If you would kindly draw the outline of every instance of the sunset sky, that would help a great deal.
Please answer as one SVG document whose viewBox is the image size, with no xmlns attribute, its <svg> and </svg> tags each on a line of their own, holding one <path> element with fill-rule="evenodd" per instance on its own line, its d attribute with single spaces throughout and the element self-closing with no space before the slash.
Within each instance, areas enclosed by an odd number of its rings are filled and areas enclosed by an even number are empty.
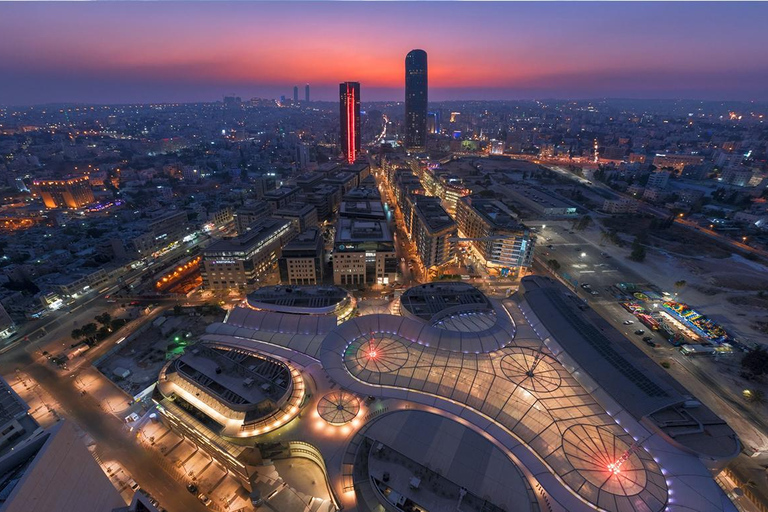
<svg viewBox="0 0 768 512">
<path fill-rule="evenodd" d="M 311 84 L 313 100 L 335 100 L 339 81 L 360 80 L 363 100 L 403 100 L 404 55 L 415 47 L 428 51 L 430 100 L 461 99 L 581 98 L 609 97 L 768 100 L 768 3 L 632 3 L 320 2 L 166 2 L 0 3 L 0 105 L 71 101 L 100 103 L 216 100 L 228 92 L 245 98 L 291 96 L 293 85 Z"/>
</svg>

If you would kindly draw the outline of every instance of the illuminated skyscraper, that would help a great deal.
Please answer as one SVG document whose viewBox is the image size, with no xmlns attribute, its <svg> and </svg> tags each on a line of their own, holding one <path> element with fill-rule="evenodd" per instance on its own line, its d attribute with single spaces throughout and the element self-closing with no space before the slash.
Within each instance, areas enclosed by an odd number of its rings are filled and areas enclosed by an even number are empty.
<svg viewBox="0 0 768 512">
<path fill-rule="evenodd" d="M 294 103 L 298 103 L 299 99 L 299 89 L 297 85 L 295 87 L 294 85 L 293 96 Z"/>
<path fill-rule="evenodd" d="M 340 84 L 340 142 L 344 153 L 349 163 L 354 162 L 360 150 L 360 86 L 359 82 L 344 82 Z"/>
<path fill-rule="evenodd" d="M 310 101 L 310 88 L 309 84 L 306 84 L 305 89 L 305 100 L 308 104 Z"/>
<path fill-rule="evenodd" d="M 408 53 L 405 60 L 405 146 L 409 149 L 422 149 L 426 147 L 428 92 L 427 57 L 426 51 L 415 49 Z"/>
</svg>

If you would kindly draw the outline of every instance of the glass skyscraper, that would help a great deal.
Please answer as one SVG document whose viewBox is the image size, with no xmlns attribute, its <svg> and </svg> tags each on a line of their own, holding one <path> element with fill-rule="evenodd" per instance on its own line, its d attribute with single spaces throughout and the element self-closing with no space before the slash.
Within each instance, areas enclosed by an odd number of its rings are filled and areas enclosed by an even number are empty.
<svg viewBox="0 0 768 512">
<path fill-rule="evenodd" d="M 427 55 L 425 51 L 416 49 L 408 53 L 405 60 L 405 146 L 409 149 L 421 149 L 426 148 L 428 89 L 427 64 Z"/>
<path fill-rule="evenodd" d="M 342 82 L 340 86 L 340 142 L 344 155 L 349 163 L 353 163 L 356 159 L 361 147 L 360 138 L 360 86 L 359 82 Z"/>
</svg>

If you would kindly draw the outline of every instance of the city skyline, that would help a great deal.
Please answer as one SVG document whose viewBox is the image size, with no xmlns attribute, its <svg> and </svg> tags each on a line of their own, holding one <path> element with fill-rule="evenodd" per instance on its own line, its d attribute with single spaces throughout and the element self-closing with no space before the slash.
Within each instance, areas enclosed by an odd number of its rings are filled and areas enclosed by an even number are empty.
<svg viewBox="0 0 768 512">
<path fill-rule="evenodd" d="M 363 84 L 368 101 L 403 101 L 402 56 L 413 48 L 423 48 L 430 56 L 430 97 L 436 101 L 464 99 L 615 98 L 733 100 L 767 100 L 768 58 L 760 49 L 768 44 L 768 36 L 760 30 L 768 7 L 760 4 L 555 4 L 507 3 L 501 4 L 432 3 L 253 3 L 147 4 L 130 2 L 104 4 L 13 4 L 0 6 L 0 31 L 17 43 L 0 49 L 0 72 L 9 79 L 0 85 L 0 102 L 9 105 L 64 102 L 120 103 L 214 101 L 231 92 L 245 98 L 290 96 L 293 85 L 311 82 L 314 100 L 333 101 L 339 80 L 355 80 Z M 398 27 L 397 38 L 387 37 L 387 27 Z M 273 40 L 283 41 L 278 52 L 268 46 Z M 341 37 L 356 41 L 355 45 L 339 45 Z"/>
</svg>

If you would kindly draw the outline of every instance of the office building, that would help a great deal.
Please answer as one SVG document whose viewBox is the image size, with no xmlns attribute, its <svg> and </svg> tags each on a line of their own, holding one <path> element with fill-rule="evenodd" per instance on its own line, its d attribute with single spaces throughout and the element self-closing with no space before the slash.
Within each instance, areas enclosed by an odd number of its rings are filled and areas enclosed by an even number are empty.
<svg viewBox="0 0 768 512">
<path fill-rule="evenodd" d="M 408 53 L 405 60 L 405 145 L 407 149 L 424 149 L 426 145 L 427 121 L 428 89 L 427 64 L 427 55 L 425 51 L 416 49 Z"/>
<path fill-rule="evenodd" d="M 74 177 L 58 180 L 34 180 L 33 185 L 33 189 L 42 199 L 46 207 L 50 209 L 61 208 L 78 209 L 93 203 L 95 200 L 93 192 L 90 186 L 90 181 L 88 176 L 82 176 L 80 177 Z"/>
<path fill-rule="evenodd" d="M 267 218 L 250 226 L 250 230 L 243 235 L 218 241 L 210 245 L 203 253 L 202 275 L 204 285 L 208 290 L 219 291 L 237 290 L 246 291 L 256 288 L 265 281 L 275 277 L 278 259 L 281 254 L 281 250 L 295 235 L 292 221 L 283 219 Z"/>
<path fill-rule="evenodd" d="M 428 269 L 432 267 L 440 266 L 448 262 L 454 257 L 457 234 L 457 224 L 448 214 L 441 204 L 440 199 L 433 196 L 420 196 L 414 206 L 414 215 L 412 223 L 412 238 L 416 245 L 418 254 L 424 267 Z"/>
<path fill-rule="evenodd" d="M 398 260 L 392 235 L 385 221 L 377 220 L 371 220 L 340 218 L 337 227 L 333 258 L 334 285 L 362 286 L 368 284 L 389 284 L 398 281 Z"/>
<path fill-rule="evenodd" d="M 312 205 L 301 202 L 292 202 L 279 209 L 273 213 L 272 217 L 290 220 L 294 225 L 294 229 L 296 233 L 301 233 L 310 228 L 318 226 L 318 220 L 317 209 Z"/>
<path fill-rule="evenodd" d="M 320 229 L 316 227 L 311 227 L 297 236 L 283 247 L 281 256 L 278 263 L 280 272 L 280 276 L 282 284 L 303 285 L 311 285 L 322 284 L 324 272 L 324 249 L 323 237 Z"/>
<path fill-rule="evenodd" d="M 311 85 L 307 84 L 305 86 L 305 102 L 309 103 L 310 101 L 310 86 Z"/>
<path fill-rule="evenodd" d="M 360 84 L 357 82 L 344 82 L 340 84 L 340 140 L 343 153 L 348 163 L 354 163 L 357 157 L 361 147 L 360 134 Z"/>
<path fill-rule="evenodd" d="M 379 199 L 354 199 L 346 196 L 341 203 L 339 213 L 340 217 L 376 220 L 387 220 L 387 213 L 383 205 Z"/>
<path fill-rule="evenodd" d="M 427 112 L 427 133 L 434 134 L 439 134 L 441 129 L 440 128 L 440 114 L 439 110 L 434 112 Z"/>
<path fill-rule="evenodd" d="M 297 187 L 282 186 L 282 187 L 264 193 L 263 198 L 270 206 L 273 212 L 281 208 L 294 201 L 297 195 L 301 190 Z"/>
<path fill-rule="evenodd" d="M 533 252 L 534 240 L 528 228 L 518 222 L 512 212 L 499 201 L 481 198 L 476 196 L 466 196 L 457 202 L 456 218 L 460 237 L 468 239 L 475 255 L 490 269 L 496 269 L 503 276 L 513 273 L 517 273 L 531 265 Z"/>
<path fill-rule="evenodd" d="M 144 233 L 132 239 L 132 244 L 135 250 L 143 256 L 145 256 L 160 250 L 180 241 L 191 231 L 187 213 L 183 211 L 173 211 L 168 213 L 159 212 L 157 216 L 148 222 Z"/>
<path fill-rule="evenodd" d="M 234 216 L 235 225 L 237 234 L 241 235 L 247 232 L 251 225 L 270 216 L 272 210 L 270 206 L 266 201 L 259 200 L 241 207 L 235 211 Z"/>
<path fill-rule="evenodd" d="M 294 103 L 298 103 L 299 99 L 299 89 L 297 85 L 295 85 L 293 91 L 293 99 Z"/>
</svg>

